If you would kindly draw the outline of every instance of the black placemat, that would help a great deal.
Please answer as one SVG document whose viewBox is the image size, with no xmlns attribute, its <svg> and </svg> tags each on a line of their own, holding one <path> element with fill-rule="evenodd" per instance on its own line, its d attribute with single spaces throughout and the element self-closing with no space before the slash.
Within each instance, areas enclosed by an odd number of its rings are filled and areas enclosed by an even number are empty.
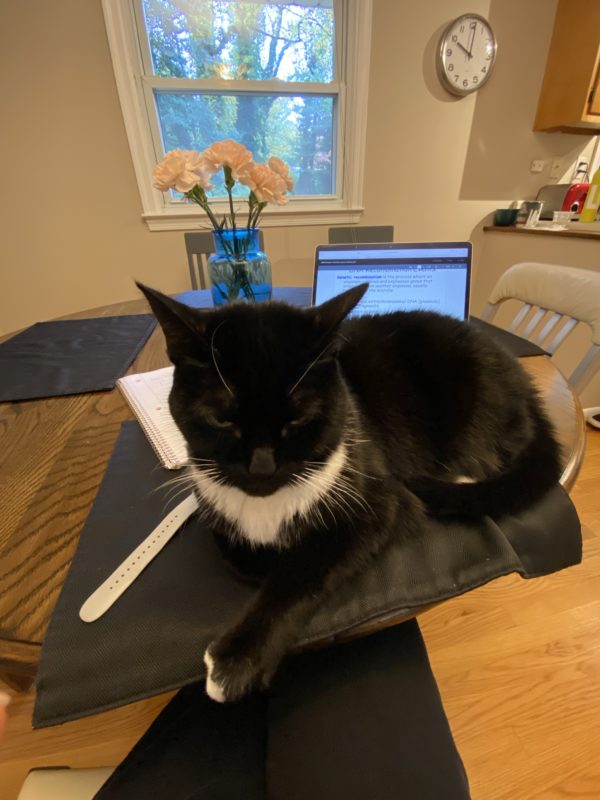
<svg viewBox="0 0 600 800">
<path fill-rule="evenodd" d="M 153 315 L 128 315 L 38 323 L 0 344 L 0 401 L 18 401 L 31 399 L 84 393 L 110 389 L 114 387 L 117 379 L 124 374 L 147 340 L 157 323 Z"/>
<path fill-rule="evenodd" d="M 488 335 L 515 357 L 522 357 L 542 355 L 549 355 L 542 348 L 508 331 L 486 322 L 476 317 L 470 317 L 469 321 L 474 327 Z M 273 287 L 273 299 L 302 307 L 311 306 L 312 290 L 307 287 Z M 179 301 L 195 308 L 207 309 L 214 307 L 210 290 L 191 290 L 175 296 Z"/>
<path fill-rule="evenodd" d="M 193 517 L 105 615 L 93 623 L 83 623 L 77 615 L 83 602 L 159 522 L 179 499 L 167 500 L 169 488 L 163 486 L 172 474 L 157 466 L 156 457 L 136 422 L 126 422 L 123 426 L 50 623 L 42 650 L 38 674 L 34 725 L 40 727 L 70 720 L 192 683 L 204 674 L 202 656 L 218 625 L 234 620 L 255 589 L 237 580 L 226 567 L 207 527 Z M 330 638 L 361 623 L 412 610 L 465 592 L 501 575 L 516 571 L 525 578 L 546 574 L 580 562 L 581 556 L 580 526 L 574 507 L 559 485 L 526 513 L 497 522 L 487 518 L 479 525 L 443 524 L 431 520 L 422 538 L 389 547 L 373 565 L 323 604 L 298 637 L 301 645 Z"/>
</svg>

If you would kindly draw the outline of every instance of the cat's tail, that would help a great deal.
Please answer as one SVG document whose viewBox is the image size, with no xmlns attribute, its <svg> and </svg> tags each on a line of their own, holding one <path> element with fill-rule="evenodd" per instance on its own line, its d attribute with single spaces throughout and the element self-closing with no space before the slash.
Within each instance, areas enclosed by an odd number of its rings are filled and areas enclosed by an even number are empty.
<svg viewBox="0 0 600 800">
<path fill-rule="evenodd" d="M 529 408 L 534 425 L 534 432 L 529 444 L 518 456 L 506 471 L 482 481 L 471 483 L 457 483 L 430 478 L 416 479 L 408 483 L 408 488 L 423 501 L 429 514 L 437 518 L 455 517 L 468 519 L 481 518 L 486 515 L 496 518 L 511 514 L 516 514 L 531 506 L 557 483 L 561 474 L 560 447 L 555 438 L 551 425 L 533 399 Z"/>
</svg>

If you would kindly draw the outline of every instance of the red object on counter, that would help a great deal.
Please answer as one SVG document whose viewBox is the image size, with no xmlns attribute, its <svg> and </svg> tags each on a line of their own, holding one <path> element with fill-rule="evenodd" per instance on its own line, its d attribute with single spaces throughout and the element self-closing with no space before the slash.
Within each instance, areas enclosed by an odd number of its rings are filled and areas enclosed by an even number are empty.
<svg viewBox="0 0 600 800">
<path fill-rule="evenodd" d="M 583 208 L 590 185 L 589 183 L 581 183 L 577 184 L 572 184 L 567 191 L 564 198 L 561 210 L 566 211 L 572 211 L 575 213 L 579 214 Z"/>
</svg>

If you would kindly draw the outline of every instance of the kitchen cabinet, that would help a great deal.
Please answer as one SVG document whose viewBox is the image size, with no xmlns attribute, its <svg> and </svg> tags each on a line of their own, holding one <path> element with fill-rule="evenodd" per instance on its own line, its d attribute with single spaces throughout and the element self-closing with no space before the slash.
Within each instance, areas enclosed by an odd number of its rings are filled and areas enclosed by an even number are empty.
<svg viewBox="0 0 600 800">
<path fill-rule="evenodd" d="M 600 0 L 559 0 L 534 126 L 534 131 L 558 131 L 591 135 L 600 133 Z"/>
</svg>

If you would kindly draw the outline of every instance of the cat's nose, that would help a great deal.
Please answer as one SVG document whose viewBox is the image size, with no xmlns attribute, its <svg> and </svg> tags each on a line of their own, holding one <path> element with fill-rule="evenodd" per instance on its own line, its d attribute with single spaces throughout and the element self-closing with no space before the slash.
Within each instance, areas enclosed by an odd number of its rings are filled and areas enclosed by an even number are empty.
<svg viewBox="0 0 600 800">
<path fill-rule="evenodd" d="M 276 470 L 276 466 L 274 456 L 274 452 L 272 447 L 256 447 L 253 451 L 249 466 L 249 473 L 253 475 L 273 475 Z"/>
</svg>

